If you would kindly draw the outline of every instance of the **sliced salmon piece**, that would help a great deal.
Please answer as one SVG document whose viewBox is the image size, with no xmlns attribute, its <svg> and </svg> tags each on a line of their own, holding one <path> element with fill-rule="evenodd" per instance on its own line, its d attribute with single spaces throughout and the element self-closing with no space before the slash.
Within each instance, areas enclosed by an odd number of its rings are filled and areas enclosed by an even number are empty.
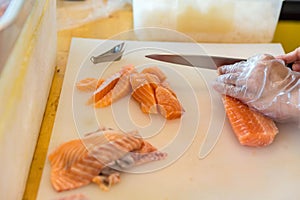
<svg viewBox="0 0 300 200">
<path fill-rule="evenodd" d="M 147 113 L 157 113 L 156 101 L 153 89 L 149 83 L 147 83 L 142 85 L 133 91 L 132 96 L 136 101 L 140 103 L 141 108 L 142 112 Z"/>
<path fill-rule="evenodd" d="M 150 82 L 151 87 L 155 90 L 158 86 L 159 84 L 160 86 L 161 82 L 160 80 L 156 75 L 148 73 L 144 73 L 144 77 L 148 82 L 149 84 Z"/>
<path fill-rule="evenodd" d="M 134 99 L 140 104 L 141 108 L 141 110 L 145 113 L 157 113 L 157 111 L 155 95 L 154 91 L 151 85 L 145 77 L 145 74 L 141 74 L 137 73 L 138 74 L 133 74 L 130 78 L 130 82 L 133 90 L 132 94 L 131 94 Z"/>
<path fill-rule="evenodd" d="M 146 79 L 144 74 L 136 73 L 134 75 L 133 73 L 130 77 L 130 83 L 133 90 L 137 89 L 139 87 L 144 84 L 148 83 L 148 81 Z"/>
<path fill-rule="evenodd" d="M 108 106 L 112 103 L 125 96 L 130 93 L 131 90 L 130 79 L 131 74 L 136 73 L 136 71 L 134 67 L 131 67 L 129 66 L 124 69 L 122 75 L 119 80 L 113 88 L 102 98 L 93 105 L 97 108 L 100 108 Z"/>
<path fill-rule="evenodd" d="M 104 84 L 105 79 L 100 78 L 97 83 L 96 88 L 97 90 L 101 85 L 103 82 Z"/>
<path fill-rule="evenodd" d="M 98 80 L 94 78 L 86 78 L 82 80 L 81 80 L 76 83 L 76 88 L 81 91 L 90 92 L 95 90 L 96 89 Z"/>
<path fill-rule="evenodd" d="M 141 73 L 147 73 L 155 75 L 160 81 L 161 82 L 165 81 L 167 77 L 166 76 L 158 67 L 152 66 L 154 67 L 148 67 L 144 69 L 143 69 Z"/>
<path fill-rule="evenodd" d="M 89 184 L 100 172 L 107 164 L 122 157 L 129 152 L 140 149 L 143 145 L 143 140 L 130 134 L 122 134 L 110 130 L 105 133 L 100 132 L 94 133 L 87 137 L 80 140 L 79 139 L 70 141 L 63 144 L 52 153 L 49 155 L 49 159 L 51 166 L 51 183 L 56 191 L 64 191 L 80 187 Z"/>
<path fill-rule="evenodd" d="M 112 104 L 112 97 L 113 95 L 112 90 L 108 92 L 104 97 L 94 104 L 94 107 L 97 108 L 102 108 L 108 106 Z"/>
<path fill-rule="evenodd" d="M 159 79 L 156 75 L 148 73 L 137 73 L 131 76 L 131 85 L 133 89 L 133 90 L 144 84 L 149 83 L 154 89 L 161 83 Z"/>
<path fill-rule="evenodd" d="M 225 109 L 227 115 L 233 130 L 240 143 L 240 144 L 248 146 L 255 146 L 253 147 L 262 146 L 266 146 L 272 143 L 275 137 L 278 132 L 276 125 L 273 120 L 267 117 L 256 111 L 251 109 L 245 104 L 240 101 L 239 100 L 229 96 L 223 96 L 223 101 Z"/>
<path fill-rule="evenodd" d="M 158 86 L 155 91 L 157 101 L 159 109 L 159 112 L 167 119 L 173 119 L 180 118 L 183 112 L 182 106 L 181 105 L 177 98 L 173 94 L 170 90 L 162 86 Z"/>
<path fill-rule="evenodd" d="M 80 80 L 80 81 L 76 83 L 76 88 L 81 91 L 88 92 L 92 92 L 96 90 L 104 81 L 104 79 L 96 80 L 98 79 L 92 78 L 84 78 L 86 79 Z"/>
<path fill-rule="evenodd" d="M 112 90 L 119 80 L 122 74 L 122 72 L 118 72 L 114 74 L 113 75 L 106 79 L 105 80 L 97 89 L 92 96 L 88 101 L 87 104 L 91 104 L 95 102 L 97 102 L 101 99 L 111 90 Z"/>
<path fill-rule="evenodd" d="M 121 73 L 124 74 L 131 73 L 135 73 L 136 71 L 135 67 L 133 67 L 135 66 L 131 64 L 129 65 L 123 66 L 121 70 Z"/>
<path fill-rule="evenodd" d="M 88 105 L 93 103 L 97 103 L 100 100 L 112 90 L 116 85 L 122 76 L 127 74 L 133 72 L 135 69 L 133 65 L 127 65 L 129 66 L 124 66 L 121 70 L 115 73 L 105 80 L 94 93 L 93 95 L 87 102 Z"/>
<path fill-rule="evenodd" d="M 166 81 L 165 81 L 161 83 L 161 87 L 162 86 L 167 89 L 171 92 L 173 96 L 177 98 L 177 97 L 176 93 L 172 90 L 168 82 Z"/>
</svg>

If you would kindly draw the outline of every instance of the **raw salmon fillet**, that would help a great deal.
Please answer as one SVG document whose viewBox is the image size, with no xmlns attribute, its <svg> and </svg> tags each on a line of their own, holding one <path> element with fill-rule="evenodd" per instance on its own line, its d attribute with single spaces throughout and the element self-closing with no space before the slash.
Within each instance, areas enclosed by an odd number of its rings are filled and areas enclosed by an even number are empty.
<svg viewBox="0 0 300 200">
<path fill-rule="evenodd" d="M 229 96 L 223 96 L 223 101 L 225 109 L 227 115 L 233 130 L 240 143 L 240 144 L 248 146 L 255 146 L 253 147 L 262 146 L 266 146 L 272 143 L 275 137 L 278 132 L 278 130 L 273 120 L 267 117 L 256 111 L 251 109 L 245 104 L 240 101 L 239 100 Z"/>
<path fill-rule="evenodd" d="M 110 130 L 101 130 L 92 133 L 82 139 L 78 139 L 72 140 L 61 145 L 53 152 L 48 156 L 51 167 L 51 181 L 52 185 L 57 192 L 74 189 L 88 184 L 98 177 L 102 170 L 108 166 L 121 162 L 116 162 L 126 156 L 132 156 L 128 153 L 133 152 L 137 153 L 139 152 L 151 153 L 149 162 L 153 160 L 158 160 L 163 159 L 166 155 L 163 153 L 157 152 L 155 147 L 154 147 L 135 134 L 131 133 L 127 134 L 120 131 L 108 129 Z M 145 156 L 135 160 L 133 156 L 130 167 L 135 166 L 135 161 L 138 165 L 140 161 L 144 162 Z M 105 188 L 103 183 L 99 180 L 96 182 L 101 185 L 101 188 Z"/>
<path fill-rule="evenodd" d="M 183 110 L 181 105 L 177 98 L 173 94 L 169 89 L 162 86 L 158 86 L 155 91 L 156 95 L 157 103 L 158 103 L 159 111 L 165 118 L 170 120 L 173 119 L 180 118 L 182 114 Z"/>
</svg>

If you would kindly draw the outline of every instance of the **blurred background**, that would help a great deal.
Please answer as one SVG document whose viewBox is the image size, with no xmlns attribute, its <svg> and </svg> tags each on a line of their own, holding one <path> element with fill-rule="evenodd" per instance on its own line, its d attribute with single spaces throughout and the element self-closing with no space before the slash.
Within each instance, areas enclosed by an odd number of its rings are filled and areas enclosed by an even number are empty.
<svg viewBox="0 0 300 200">
<path fill-rule="evenodd" d="M 287 0 L 283 1 L 279 0 L 229 1 L 228 0 L 216 1 L 211 0 L 205 1 L 190 0 L 186 1 L 180 0 L 175 1 L 165 0 L 142 1 L 134 0 L 93 0 L 69 1 L 57 0 L 57 17 L 58 39 L 59 48 L 58 50 L 60 61 L 65 62 L 62 55 L 68 51 L 71 39 L 73 37 L 99 38 L 104 39 L 108 38 L 117 33 L 135 28 L 151 26 L 170 28 L 183 32 L 190 36 L 199 42 L 244 43 L 281 43 L 286 52 L 291 51 L 300 45 L 300 0 Z M 158 40 L 159 36 L 154 37 L 150 35 L 143 40 Z"/>
</svg>

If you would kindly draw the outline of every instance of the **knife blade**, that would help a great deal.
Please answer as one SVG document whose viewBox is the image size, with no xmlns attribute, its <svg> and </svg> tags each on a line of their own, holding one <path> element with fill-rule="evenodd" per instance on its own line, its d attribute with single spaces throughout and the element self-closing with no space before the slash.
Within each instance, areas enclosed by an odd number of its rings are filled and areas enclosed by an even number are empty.
<svg viewBox="0 0 300 200">
<path fill-rule="evenodd" d="M 218 66 L 233 64 L 237 62 L 244 61 L 247 59 L 241 58 L 225 57 L 219 56 L 199 55 L 192 55 L 162 54 L 149 54 L 151 55 L 146 55 L 145 57 L 156 60 L 164 62 L 189 66 L 210 69 L 217 69 Z"/>
</svg>

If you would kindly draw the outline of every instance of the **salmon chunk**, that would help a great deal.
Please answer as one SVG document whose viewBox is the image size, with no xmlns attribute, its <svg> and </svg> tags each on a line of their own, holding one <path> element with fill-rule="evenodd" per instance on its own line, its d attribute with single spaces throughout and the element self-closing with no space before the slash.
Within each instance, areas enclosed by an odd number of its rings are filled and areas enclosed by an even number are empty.
<svg viewBox="0 0 300 200">
<path fill-rule="evenodd" d="M 275 137 L 278 132 L 276 125 L 273 120 L 269 118 L 254 110 L 250 109 L 247 105 L 243 103 L 239 100 L 229 96 L 223 96 L 223 101 L 225 108 L 225 110 L 233 130 L 240 143 L 240 144 L 248 146 L 266 146 L 272 143 Z"/>
<path fill-rule="evenodd" d="M 155 91 L 156 95 L 157 103 L 158 103 L 159 111 L 165 118 L 170 120 L 173 119 L 180 118 L 183 112 L 182 106 L 181 105 L 177 98 L 173 95 L 173 91 L 172 93 L 169 88 L 166 88 L 162 86 L 158 86 Z"/>
</svg>

